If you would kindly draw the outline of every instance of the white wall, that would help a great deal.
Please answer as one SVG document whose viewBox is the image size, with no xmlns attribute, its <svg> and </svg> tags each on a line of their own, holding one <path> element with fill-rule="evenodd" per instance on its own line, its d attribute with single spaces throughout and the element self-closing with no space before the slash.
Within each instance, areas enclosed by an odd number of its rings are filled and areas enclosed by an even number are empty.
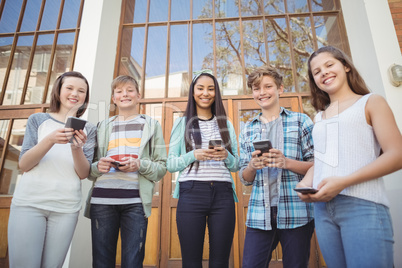
<svg viewBox="0 0 402 268">
<path fill-rule="evenodd" d="M 90 105 L 88 111 L 84 116 L 91 122 L 95 124 L 99 121 L 108 117 L 109 107 L 111 92 L 110 85 L 113 79 L 114 68 L 116 55 L 118 32 L 121 8 L 121 0 L 86 0 L 83 12 L 75 65 L 74 69 L 82 73 L 88 80 L 90 87 Z M 70 255 L 66 262 L 69 268 L 85 268 L 92 267 L 92 260 L 91 237 L 90 220 L 82 215 L 84 210 L 81 211 L 74 237 L 72 243 Z M 92 183 L 86 179 L 82 181 L 83 207 L 84 208 L 87 195 Z"/>
<path fill-rule="evenodd" d="M 351 50 L 353 61 L 372 91 L 385 97 L 392 109 L 400 130 L 402 130 L 402 86 L 398 87 L 394 87 L 389 81 L 387 71 L 390 66 L 395 63 L 402 65 L 402 59 L 399 45 L 387 0 L 341 0 L 341 4 L 344 15 L 347 33 Z M 395 245 L 394 250 L 394 257 L 395 267 L 402 267 L 402 232 L 402 210 L 399 208 L 402 203 L 402 170 L 385 177 L 386 189 L 391 205 L 390 209 L 393 221 Z"/>
</svg>

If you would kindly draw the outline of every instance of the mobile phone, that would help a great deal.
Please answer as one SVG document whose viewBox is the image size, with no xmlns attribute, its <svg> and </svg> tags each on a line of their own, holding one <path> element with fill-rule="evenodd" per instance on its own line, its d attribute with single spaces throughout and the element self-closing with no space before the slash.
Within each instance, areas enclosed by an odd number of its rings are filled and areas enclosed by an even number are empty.
<svg viewBox="0 0 402 268">
<path fill-rule="evenodd" d="M 65 125 L 65 128 L 73 128 L 75 132 L 75 130 L 80 130 L 84 129 L 85 126 L 87 122 L 86 120 L 75 117 L 68 117 L 67 121 Z M 68 142 L 73 143 L 74 135 L 70 140 L 70 141 Z"/>
<path fill-rule="evenodd" d="M 273 148 L 270 140 L 262 140 L 260 141 L 253 142 L 254 148 L 255 150 L 259 150 L 262 152 L 257 156 L 261 156 L 264 153 L 270 152 L 268 151 Z"/>
<path fill-rule="evenodd" d="M 75 132 L 75 130 L 80 130 L 84 129 L 85 126 L 87 122 L 86 120 L 75 117 L 68 117 L 67 121 L 65 125 L 65 128 L 73 128 Z"/>
<path fill-rule="evenodd" d="M 124 166 L 123 164 L 120 163 L 122 162 L 116 161 L 110 163 L 113 164 L 117 167 Z"/>
<path fill-rule="evenodd" d="M 214 149 L 216 147 L 221 147 L 222 145 L 222 140 L 209 140 L 209 144 L 208 148 L 210 149 Z"/>
<path fill-rule="evenodd" d="M 310 187 L 302 187 L 298 188 L 294 188 L 294 191 L 301 192 L 299 193 L 306 194 L 313 194 L 317 192 L 318 192 L 318 190 L 314 188 Z"/>
</svg>

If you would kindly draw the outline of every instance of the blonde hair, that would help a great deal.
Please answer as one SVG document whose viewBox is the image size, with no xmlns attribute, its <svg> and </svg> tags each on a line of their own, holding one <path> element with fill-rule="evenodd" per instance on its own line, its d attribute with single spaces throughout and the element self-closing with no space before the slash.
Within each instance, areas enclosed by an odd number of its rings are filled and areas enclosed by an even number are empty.
<svg viewBox="0 0 402 268">
<path fill-rule="evenodd" d="M 115 89 L 121 85 L 123 85 L 129 83 L 133 84 L 135 87 L 138 94 L 139 92 L 139 87 L 138 83 L 135 78 L 132 77 L 127 75 L 123 75 L 116 77 L 112 82 L 111 87 L 112 91 L 112 95 L 114 93 L 114 89 Z"/>
<path fill-rule="evenodd" d="M 274 68 L 270 66 L 265 65 L 263 66 L 257 67 L 248 77 L 247 81 L 247 85 L 250 89 L 254 86 L 259 86 L 264 76 L 269 76 L 273 78 L 278 88 L 283 84 L 283 78 L 281 74 Z"/>
</svg>

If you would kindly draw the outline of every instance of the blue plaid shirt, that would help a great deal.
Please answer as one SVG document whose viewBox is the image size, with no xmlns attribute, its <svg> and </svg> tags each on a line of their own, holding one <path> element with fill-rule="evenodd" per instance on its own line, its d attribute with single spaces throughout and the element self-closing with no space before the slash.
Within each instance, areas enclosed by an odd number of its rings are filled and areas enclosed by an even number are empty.
<svg viewBox="0 0 402 268">
<path fill-rule="evenodd" d="M 248 182 L 243 179 L 243 171 L 247 166 L 251 158 L 251 154 L 254 150 L 253 141 L 261 140 L 261 132 L 262 124 L 259 118 L 261 113 L 244 126 L 241 132 L 240 139 L 240 170 L 239 175 L 241 182 L 245 185 L 253 185 L 252 191 L 249 202 L 246 225 L 251 228 L 266 230 L 272 230 L 271 223 L 269 191 L 269 185 L 267 173 L 262 169 L 257 171 L 254 182 Z M 305 176 L 286 170 L 279 169 L 277 184 L 279 195 L 279 203 L 272 206 L 278 206 L 277 223 L 277 228 L 282 229 L 293 229 L 304 225 L 313 220 L 313 215 L 312 204 L 301 201 L 294 189 L 298 182 Z M 312 136 L 313 122 L 307 115 L 287 110 L 281 107 L 280 115 L 282 120 L 283 132 L 282 140 L 278 142 L 279 146 L 278 149 L 283 151 L 285 157 L 301 161 L 313 161 L 313 143 Z"/>
</svg>

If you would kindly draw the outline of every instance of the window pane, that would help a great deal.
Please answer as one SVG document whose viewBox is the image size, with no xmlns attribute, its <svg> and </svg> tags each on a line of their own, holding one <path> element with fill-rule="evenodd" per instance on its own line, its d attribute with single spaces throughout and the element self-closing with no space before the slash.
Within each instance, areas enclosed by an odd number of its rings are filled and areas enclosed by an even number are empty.
<svg viewBox="0 0 402 268">
<path fill-rule="evenodd" d="M 330 45 L 335 46 L 339 48 L 342 48 L 342 44 L 343 45 L 339 27 L 338 26 L 338 22 L 335 16 L 316 16 L 318 17 L 314 17 L 314 20 L 316 31 L 318 46 L 319 47 Z"/>
<path fill-rule="evenodd" d="M 18 40 L 17 45 L 12 64 L 10 74 L 7 85 L 5 96 L 3 103 L 5 105 L 19 105 L 20 103 L 28 65 L 30 55 L 33 42 L 33 36 L 21 36 Z"/>
<path fill-rule="evenodd" d="M 208 18 L 212 18 L 212 0 L 196 0 L 198 1 L 193 0 L 193 19 Z"/>
<path fill-rule="evenodd" d="M 145 29 L 141 27 L 142 28 L 127 28 L 123 30 L 122 39 L 123 41 L 121 47 L 121 62 L 119 70 L 119 75 L 129 75 L 136 78 L 141 88 L 141 76 L 143 67 L 142 65 L 143 61 L 144 45 L 144 39 Z M 135 36 L 135 38 L 132 37 Z"/>
<path fill-rule="evenodd" d="M 77 26 L 77 22 L 80 8 L 81 0 L 69 0 L 64 2 L 64 5 L 62 17 L 60 27 L 60 29 L 76 28 Z"/>
<path fill-rule="evenodd" d="M 223 95 L 237 95 L 243 93 L 242 63 L 241 56 L 241 48 L 239 30 L 240 32 L 238 21 L 234 22 L 230 22 L 216 23 L 216 35 L 217 39 L 216 43 L 217 71 L 217 78 Z"/>
<path fill-rule="evenodd" d="M 161 98 L 165 97 L 165 91 L 166 53 L 167 31 L 167 26 L 159 26 L 157 27 L 149 27 L 148 39 L 146 72 L 146 77 L 144 97 L 147 98 Z M 155 42 L 156 39 L 159 42 Z"/>
<path fill-rule="evenodd" d="M 46 79 L 49 67 L 51 52 L 54 36 L 53 34 L 49 34 L 45 35 L 39 35 L 31 70 L 29 80 L 29 87 L 28 89 L 31 94 L 29 103 L 34 103 L 38 104 L 42 103 L 42 98 L 46 81 Z"/>
<path fill-rule="evenodd" d="M 246 77 L 257 67 L 267 64 L 266 57 L 266 53 L 264 33 L 263 24 L 261 20 L 252 20 L 250 21 L 243 21 L 243 39 L 244 53 L 244 57 L 246 72 Z M 249 89 L 246 90 L 249 91 Z"/>
<path fill-rule="evenodd" d="M 0 82 L 1 86 L 0 87 L 0 94 L 2 91 L 3 85 L 4 83 L 5 75 L 7 68 L 10 56 L 11 49 L 14 38 L 12 37 L 3 37 L 1 38 L 0 39 Z"/>
<path fill-rule="evenodd" d="M 294 80 L 292 71 L 291 58 L 289 43 L 288 31 L 287 26 L 286 19 L 282 19 L 270 19 L 266 21 L 267 33 L 267 37 L 269 56 L 269 60 L 270 64 L 278 70 L 283 76 L 283 80 L 285 92 L 295 92 Z"/>
<path fill-rule="evenodd" d="M 134 23 L 142 23 L 146 21 L 147 9 L 147 1 L 135 1 L 134 18 Z"/>
<path fill-rule="evenodd" d="M 22 32 L 27 31 L 34 31 L 36 28 L 39 14 L 41 6 L 42 0 L 28 0 L 24 14 L 24 15 L 20 31 Z"/>
<path fill-rule="evenodd" d="M 284 1 L 282 0 L 263 0 L 264 2 L 264 10 L 265 14 L 271 15 L 276 14 L 284 14 L 285 12 Z"/>
<path fill-rule="evenodd" d="M 240 0 L 241 10 L 241 15 L 243 16 L 247 16 L 262 15 L 262 12 L 260 6 L 260 0 Z"/>
<path fill-rule="evenodd" d="M 324 11 L 335 10 L 335 5 L 333 1 L 334 0 L 312 0 L 312 11 Z"/>
<path fill-rule="evenodd" d="M 2 161 L 2 153 L 4 149 L 5 141 L 9 124 L 10 120 L 0 120 L 0 161 Z"/>
<path fill-rule="evenodd" d="M 292 38 L 294 55 L 294 59 L 296 67 L 297 76 L 296 80 L 298 85 L 301 92 L 306 92 L 309 90 L 308 85 L 307 62 L 309 56 L 313 53 L 314 49 L 312 37 L 310 19 L 307 17 L 299 17 L 297 18 L 291 18 L 290 23 L 290 28 L 292 32 Z"/>
<path fill-rule="evenodd" d="M 49 88 L 47 94 L 47 103 L 50 103 L 50 96 L 52 87 L 54 82 L 58 76 L 67 71 L 70 71 L 72 58 L 72 51 L 74 42 L 75 32 L 71 33 L 67 33 L 59 34 L 58 37 L 56 49 L 52 67 L 51 78 L 49 84 Z"/>
<path fill-rule="evenodd" d="M 58 17 L 60 6 L 60 1 L 62 0 L 53 0 L 51 1 L 46 1 L 45 7 L 40 27 L 40 30 L 52 30 L 56 29 Z"/>
<path fill-rule="evenodd" d="M 298 13 L 307 12 L 309 11 L 308 7 L 307 0 L 287 0 L 288 13 Z"/>
<path fill-rule="evenodd" d="M 20 119 L 18 120 L 13 120 L 11 135 L 8 146 L 7 146 L 4 165 L 1 173 L 0 194 L 13 194 L 17 183 L 22 174 L 22 173 L 18 168 L 18 160 L 21 149 L 26 127 L 27 119 Z"/>
<path fill-rule="evenodd" d="M 168 7 L 169 1 L 163 0 L 150 0 L 150 11 L 149 22 L 167 21 L 168 19 Z"/>
<path fill-rule="evenodd" d="M 193 24 L 193 64 L 192 68 L 193 72 L 199 71 L 203 69 L 209 69 L 213 70 L 214 66 L 213 59 L 213 45 L 212 32 L 213 32 L 211 24 L 204 23 L 202 24 Z"/>
<path fill-rule="evenodd" d="M 316 114 L 317 113 L 315 109 L 312 105 L 311 102 L 311 98 L 309 97 L 302 97 L 302 101 L 303 113 L 307 114 L 307 115 L 313 120 Z"/>
<path fill-rule="evenodd" d="M 171 20 L 175 21 L 176 20 L 189 20 L 190 18 L 190 0 L 171 0 Z"/>
<path fill-rule="evenodd" d="M 168 91 L 168 97 L 177 97 L 188 96 L 189 84 L 192 78 L 189 75 L 189 57 L 188 50 L 189 52 L 188 35 L 188 25 L 172 25 L 170 33 L 170 57 Z"/>
<path fill-rule="evenodd" d="M 237 17 L 239 16 L 238 5 L 238 1 L 232 0 L 215 0 L 215 17 L 222 17 L 220 18 L 227 17 Z"/>
<path fill-rule="evenodd" d="M 23 0 L 13 0 L 11 1 L 6 1 L 1 18 L 0 23 L 0 33 L 11 33 L 15 32 L 20 13 Z"/>
</svg>

